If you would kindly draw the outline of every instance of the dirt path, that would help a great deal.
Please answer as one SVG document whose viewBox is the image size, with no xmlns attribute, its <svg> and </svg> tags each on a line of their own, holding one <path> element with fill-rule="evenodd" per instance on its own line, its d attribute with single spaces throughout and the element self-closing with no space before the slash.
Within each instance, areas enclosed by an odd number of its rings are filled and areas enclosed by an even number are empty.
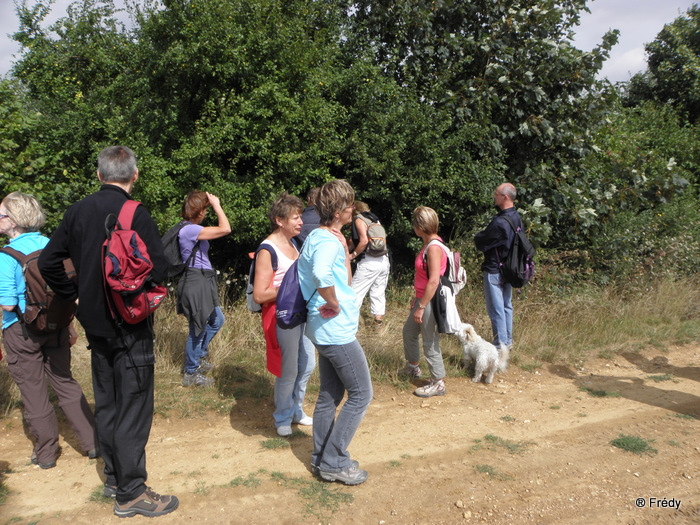
<svg viewBox="0 0 700 525">
<path fill-rule="evenodd" d="M 390 387 L 376 386 L 375 398 L 351 446 L 351 453 L 371 475 L 367 483 L 357 487 L 315 483 L 308 469 L 311 448 L 310 429 L 290 440 L 290 448 L 266 449 L 261 444 L 274 437 L 269 401 L 245 399 L 235 405 L 228 417 L 212 415 L 205 420 L 156 419 L 148 447 L 149 482 L 157 492 L 178 494 L 181 508 L 160 521 L 170 523 L 355 523 L 359 524 L 552 523 L 700 524 L 700 346 L 617 356 L 613 361 L 593 361 L 582 371 L 554 365 L 532 373 L 513 367 L 489 386 L 464 379 L 449 380 L 447 396 L 423 400 Z M 12 470 L 5 479 L 11 493 L 0 511 L 0 523 L 66 523 L 94 525 L 119 522 L 107 501 L 88 501 L 100 484 L 98 474 L 101 464 L 83 457 L 62 439 L 63 453 L 56 468 L 45 471 L 29 464 L 30 444 L 22 432 L 21 415 L 13 413 L 0 428 L 0 466 Z M 637 456 L 609 444 L 622 433 L 651 440 L 656 453 Z M 595 397 L 581 389 L 618 393 L 620 397 Z M 645 508 L 636 508 L 635 499 L 643 498 Z M 152 522 L 138 516 L 129 523 Z M 679 502 L 679 510 L 661 507 Z"/>
</svg>

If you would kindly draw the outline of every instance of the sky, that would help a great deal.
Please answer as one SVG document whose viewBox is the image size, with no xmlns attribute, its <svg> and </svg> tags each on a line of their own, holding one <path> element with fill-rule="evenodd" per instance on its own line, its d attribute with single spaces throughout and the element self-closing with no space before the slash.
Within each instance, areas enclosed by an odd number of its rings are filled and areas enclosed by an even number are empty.
<svg viewBox="0 0 700 525">
<path fill-rule="evenodd" d="M 691 5 L 699 3 L 700 0 L 592 0 L 587 3 L 591 13 L 583 13 L 581 22 L 576 31 L 575 46 L 587 52 L 600 43 L 604 34 L 610 29 L 620 29 L 619 43 L 614 47 L 599 76 L 603 78 L 607 77 L 611 82 L 628 81 L 635 73 L 646 70 L 644 44 L 653 41 L 664 26 L 686 12 Z M 12 66 L 13 56 L 20 49 L 10 36 L 19 28 L 14 6 L 15 0 L 0 0 L 0 76 L 4 76 Z M 52 12 L 46 20 L 50 22 L 64 15 L 66 8 L 74 0 L 56 0 Z"/>
</svg>

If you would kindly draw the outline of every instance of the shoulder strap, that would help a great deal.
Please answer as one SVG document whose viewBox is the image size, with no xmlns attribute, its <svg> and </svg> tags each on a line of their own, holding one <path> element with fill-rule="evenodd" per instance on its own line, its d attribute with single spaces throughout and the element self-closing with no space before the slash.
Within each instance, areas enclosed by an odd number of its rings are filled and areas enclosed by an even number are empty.
<svg viewBox="0 0 700 525">
<path fill-rule="evenodd" d="M 0 252 L 6 253 L 8 255 L 14 258 L 19 264 L 19 265 L 23 267 L 29 257 L 21 252 L 15 249 L 8 246 L 9 247 L 4 247 L 0 248 Z"/>
<path fill-rule="evenodd" d="M 427 254 L 428 250 L 431 245 L 436 244 L 440 246 L 444 253 L 447 258 L 447 263 L 446 267 L 445 272 L 448 272 L 451 264 L 450 257 L 450 251 L 448 247 L 444 243 L 438 239 L 434 239 L 428 243 L 425 248 L 423 254 L 423 264 L 425 268 L 427 265 Z"/>
<path fill-rule="evenodd" d="M 511 220 L 508 216 L 504 214 L 503 217 L 509 224 L 514 231 L 515 232 L 517 233 L 518 229 L 515 226 Z"/>
<path fill-rule="evenodd" d="M 136 209 L 140 204 L 140 202 L 130 199 L 128 199 L 122 206 L 119 214 L 118 221 L 122 229 L 128 230 L 132 228 L 132 223 L 133 219 Z"/>
<path fill-rule="evenodd" d="M 367 212 L 363 212 L 359 215 L 363 216 L 368 219 L 372 222 L 379 222 L 379 217 L 375 214 L 370 211 L 365 211 Z"/>
<path fill-rule="evenodd" d="M 278 260 L 276 251 L 274 247 L 267 242 L 263 241 L 256 250 L 255 255 L 256 259 L 258 254 L 261 250 L 265 250 L 269 252 L 271 256 L 271 260 L 272 266 L 273 271 L 277 271 L 278 265 Z"/>
</svg>

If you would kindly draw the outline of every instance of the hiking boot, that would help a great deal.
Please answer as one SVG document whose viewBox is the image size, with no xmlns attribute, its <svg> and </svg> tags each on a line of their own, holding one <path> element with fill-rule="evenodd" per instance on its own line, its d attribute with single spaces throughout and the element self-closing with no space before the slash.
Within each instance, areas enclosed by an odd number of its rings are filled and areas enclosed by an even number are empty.
<svg viewBox="0 0 700 525">
<path fill-rule="evenodd" d="M 209 378 L 205 376 L 198 372 L 190 373 L 185 372 L 183 378 L 182 385 L 186 387 L 189 386 L 196 386 L 205 387 L 213 385 L 215 381 L 213 378 Z"/>
<path fill-rule="evenodd" d="M 103 496 L 106 498 L 116 499 L 116 495 L 117 487 L 112 485 L 105 484 L 103 491 Z"/>
<path fill-rule="evenodd" d="M 398 374 L 403 377 L 407 377 L 410 379 L 416 379 L 421 377 L 422 373 L 419 365 L 413 365 L 407 362 L 403 368 L 399 370 Z"/>
<path fill-rule="evenodd" d="M 214 369 L 214 365 L 208 361 L 204 360 L 206 359 L 201 359 L 197 370 L 200 374 L 204 374 L 209 372 Z"/>
<path fill-rule="evenodd" d="M 31 463 L 34 465 L 38 465 L 41 469 L 48 469 L 53 468 L 57 465 L 55 460 L 50 462 L 43 463 L 39 463 L 39 462 L 35 453 L 32 453 L 31 459 Z"/>
<path fill-rule="evenodd" d="M 131 517 L 139 514 L 148 517 L 153 517 L 165 515 L 175 510 L 179 506 L 179 501 L 177 497 L 168 495 L 160 495 L 156 493 L 151 489 L 147 487 L 145 491 L 137 498 L 127 503 L 121 504 L 115 501 L 114 510 L 114 514 L 119 517 Z"/>
<path fill-rule="evenodd" d="M 319 475 L 322 479 L 330 482 L 339 481 L 347 485 L 359 485 L 368 479 L 368 472 L 359 468 L 359 465 L 354 464 L 346 468 L 336 472 L 329 472 L 318 469 Z"/>
<path fill-rule="evenodd" d="M 435 380 L 431 378 L 429 383 L 422 387 L 417 388 L 414 392 L 415 396 L 426 398 L 434 396 L 438 396 L 445 395 L 446 390 L 445 387 L 444 380 Z"/>
<path fill-rule="evenodd" d="M 320 471 L 319 467 L 313 464 L 311 464 L 311 470 L 312 474 L 316 475 L 320 475 Z M 359 468 L 359 462 L 355 460 L 351 460 L 351 467 L 358 468 Z"/>
</svg>

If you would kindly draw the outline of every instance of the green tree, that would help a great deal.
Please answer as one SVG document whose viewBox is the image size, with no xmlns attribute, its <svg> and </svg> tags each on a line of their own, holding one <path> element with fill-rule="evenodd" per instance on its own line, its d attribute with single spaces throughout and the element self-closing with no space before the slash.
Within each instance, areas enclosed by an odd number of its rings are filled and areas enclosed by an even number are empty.
<svg viewBox="0 0 700 525">
<path fill-rule="evenodd" d="M 669 103 L 682 111 L 689 122 L 696 123 L 700 118 L 700 6 L 693 4 L 686 13 L 664 27 L 654 41 L 645 45 L 648 68 L 646 72 L 635 75 L 631 80 L 627 89 L 627 101 L 631 106 L 645 100 L 655 100 L 662 103 Z"/>
</svg>

